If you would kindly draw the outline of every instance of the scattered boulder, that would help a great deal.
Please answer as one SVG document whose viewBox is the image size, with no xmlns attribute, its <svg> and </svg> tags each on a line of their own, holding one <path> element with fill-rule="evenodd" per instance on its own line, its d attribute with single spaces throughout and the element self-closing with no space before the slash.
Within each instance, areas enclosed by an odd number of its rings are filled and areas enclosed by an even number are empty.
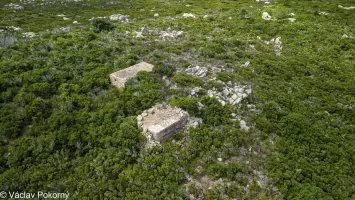
<svg viewBox="0 0 355 200">
<path fill-rule="evenodd" d="M 329 13 L 322 11 L 324 12 L 319 12 L 319 15 L 328 15 Z"/>
<path fill-rule="evenodd" d="M 22 10 L 25 8 L 23 6 L 16 4 L 11 3 L 9 4 L 8 4 L 4 6 L 6 10 Z"/>
<path fill-rule="evenodd" d="M 200 77 L 207 77 L 208 75 L 208 69 L 206 67 L 194 66 L 196 67 L 189 68 L 185 70 L 186 73 L 192 75 Z"/>
<path fill-rule="evenodd" d="M 355 38 L 352 36 L 348 36 L 347 34 L 343 34 L 342 37 L 343 38 Z"/>
<path fill-rule="evenodd" d="M 19 27 L 10 26 L 5 28 L 10 29 L 11 29 L 15 31 L 19 31 L 23 30 Z"/>
<path fill-rule="evenodd" d="M 274 47 L 276 55 L 280 56 L 281 55 L 281 51 L 283 47 L 282 46 L 281 37 L 277 37 L 275 40 L 274 45 Z"/>
<path fill-rule="evenodd" d="M 109 19 L 112 21 L 116 21 L 127 22 L 129 21 L 129 16 L 127 15 L 115 14 L 110 16 L 109 15 Z"/>
<path fill-rule="evenodd" d="M 250 65 L 250 61 L 248 61 L 246 62 L 240 66 L 244 67 L 249 67 Z"/>
<path fill-rule="evenodd" d="M 174 40 L 179 37 L 181 37 L 185 34 L 184 33 L 183 31 L 175 31 L 170 29 L 172 28 L 168 28 L 166 31 L 162 31 L 159 33 L 159 37 L 163 40 L 165 41 Z"/>
<path fill-rule="evenodd" d="M 71 29 L 71 27 L 62 27 L 59 29 L 63 32 L 69 32 Z"/>
<path fill-rule="evenodd" d="M 184 13 L 182 16 L 185 18 L 195 18 L 197 17 L 193 14 L 189 13 Z"/>
<path fill-rule="evenodd" d="M 198 92 L 203 88 L 200 87 L 194 87 L 196 88 L 192 88 L 190 92 L 191 96 L 198 96 Z"/>
<path fill-rule="evenodd" d="M 207 95 L 211 97 L 215 97 L 222 105 L 225 105 L 227 103 L 232 104 L 230 105 L 238 106 L 244 98 L 245 99 L 250 93 L 251 95 L 252 90 L 246 86 L 239 86 L 237 85 L 233 87 L 225 86 L 222 90 L 222 92 L 221 92 L 214 90 L 209 90 L 207 91 Z"/>
<path fill-rule="evenodd" d="M 33 32 L 25 32 L 27 33 L 22 33 L 24 39 L 25 38 L 30 39 L 35 37 L 37 35 Z"/>
<path fill-rule="evenodd" d="M 269 41 L 263 41 L 267 44 L 273 44 L 274 46 L 275 54 L 279 56 L 281 55 L 281 51 L 283 47 L 282 46 L 281 37 L 277 37 L 276 39 L 274 38 Z"/>
<path fill-rule="evenodd" d="M 244 120 L 240 120 L 240 128 L 244 130 L 249 131 L 250 127 L 246 125 L 246 123 Z"/>
<path fill-rule="evenodd" d="M 264 12 L 262 14 L 262 19 L 266 20 L 270 20 L 273 18 L 268 14 L 270 13 Z"/>
<path fill-rule="evenodd" d="M 199 125 L 203 123 L 203 120 L 201 118 L 193 117 L 189 117 L 188 125 L 189 127 L 193 127 L 195 128 Z"/>
<path fill-rule="evenodd" d="M 297 20 L 294 18 L 288 18 L 289 21 L 293 23 L 294 22 Z"/>
<path fill-rule="evenodd" d="M 147 28 L 143 27 L 142 26 L 141 30 L 136 32 L 136 34 L 135 38 L 142 38 L 149 32 Z"/>
</svg>

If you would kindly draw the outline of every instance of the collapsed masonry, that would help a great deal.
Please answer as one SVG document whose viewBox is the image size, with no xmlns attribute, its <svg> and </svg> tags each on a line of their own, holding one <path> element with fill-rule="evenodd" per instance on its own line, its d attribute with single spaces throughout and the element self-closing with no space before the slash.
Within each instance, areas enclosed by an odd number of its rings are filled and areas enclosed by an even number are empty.
<svg viewBox="0 0 355 200">
<path fill-rule="evenodd" d="M 168 138 L 173 134 L 181 130 L 187 123 L 189 119 L 188 113 L 180 108 L 175 108 L 168 105 L 160 103 L 147 110 L 145 110 L 142 114 L 137 117 L 138 127 L 142 129 L 144 135 L 148 138 L 148 143 L 153 141 L 161 141 Z"/>
<path fill-rule="evenodd" d="M 119 88 L 124 87 L 126 82 L 128 79 L 133 77 L 136 76 L 137 73 L 141 71 L 145 71 L 149 72 L 152 71 L 154 66 L 150 64 L 145 62 L 142 62 L 140 63 L 127 68 L 113 73 L 109 75 L 110 77 L 111 84 Z"/>
</svg>

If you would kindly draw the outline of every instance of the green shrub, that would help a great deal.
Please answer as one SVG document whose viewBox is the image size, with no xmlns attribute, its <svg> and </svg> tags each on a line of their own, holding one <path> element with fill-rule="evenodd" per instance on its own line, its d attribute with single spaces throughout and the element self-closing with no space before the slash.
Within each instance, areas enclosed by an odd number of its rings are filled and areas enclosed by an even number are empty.
<svg viewBox="0 0 355 200">
<path fill-rule="evenodd" d="M 191 97 L 183 97 L 173 96 L 173 98 L 169 100 L 169 104 L 173 106 L 179 107 L 187 111 L 188 111 L 189 114 L 197 116 L 199 112 L 198 105 L 198 104 L 197 100 Z"/>
<path fill-rule="evenodd" d="M 92 24 L 96 29 L 97 32 L 108 31 L 109 31 L 113 30 L 114 26 L 111 22 L 105 20 L 99 19 L 94 19 L 92 23 Z"/>
<path fill-rule="evenodd" d="M 216 98 L 212 97 L 205 96 L 201 98 L 201 102 L 205 105 L 204 111 L 202 115 L 202 118 L 205 123 L 210 124 L 216 126 L 222 125 L 229 124 L 232 122 L 230 118 L 233 109 L 230 105 L 222 106 L 222 105 Z"/>
<path fill-rule="evenodd" d="M 288 8 L 283 5 L 277 5 L 275 6 L 266 8 L 265 11 L 269 13 L 270 13 L 271 16 L 277 19 L 283 19 L 288 18 L 290 13 L 292 13 L 292 9 L 290 8 Z"/>
<path fill-rule="evenodd" d="M 153 71 L 158 74 L 162 76 L 164 76 L 171 77 L 173 74 L 175 70 L 174 67 L 168 64 L 161 63 L 157 63 L 159 64 L 155 65 Z"/>
<path fill-rule="evenodd" d="M 183 74 L 179 73 L 181 74 L 176 74 L 173 78 L 173 80 L 177 82 L 180 86 L 191 87 L 198 86 L 202 86 L 204 83 L 203 79 L 198 77 L 196 77 L 192 75 Z"/>
<path fill-rule="evenodd" d="M 236 81 L 236 80 L 238 76 L 236 74 L 228 72 L 220 72 L 218 73 L 217 74 L 217 79 L 218 79 L 224 82 L 235 81 Z"/>
</svg>

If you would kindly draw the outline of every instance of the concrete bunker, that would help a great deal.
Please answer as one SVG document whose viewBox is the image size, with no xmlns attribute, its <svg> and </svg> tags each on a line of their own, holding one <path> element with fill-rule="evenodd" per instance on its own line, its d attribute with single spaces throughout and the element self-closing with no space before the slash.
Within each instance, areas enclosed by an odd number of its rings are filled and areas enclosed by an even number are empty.
<svg viewBox="0 0 355 200">
<path fill-rule="evenodd" d="M 149 140 L 161 141 L 170 137 L 174 133 L 180 131 L 187 123 L 189 119 L 188 113 L 180 108 L 175 108 L 165 104 L 158 104 L 140 114 L 137 118 L 138 123 L 138 127 L 143 129 L 143 133 L 147 138 Z"/>
<path fill-rule="evenodd" d="M 154 66 L 150 64 L 145 62 L 142 62 L 122 70 L 115 72 L 109 75 L 110 77 L 111 84 L 119 88 L 124 87 L 127 80 L 130 78 L 134 77 L 137 73 L 141 71 L 145 71 L 149 72 L 152 71 Z"/>
</svg>

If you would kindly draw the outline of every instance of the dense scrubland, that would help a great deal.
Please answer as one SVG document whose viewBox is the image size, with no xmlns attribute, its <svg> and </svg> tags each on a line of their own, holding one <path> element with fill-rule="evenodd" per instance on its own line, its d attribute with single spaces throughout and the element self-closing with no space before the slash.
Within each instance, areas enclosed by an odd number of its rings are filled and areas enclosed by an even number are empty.
<svg viewBox="0 0 355 200">
<path fill-rule="evenodd" d="M 225 0 L 174 1 L 170 0 L 98 1 L 5 1 L 0 2 L 0 112 L 0 191 L 35 191 L 70 192 L 70 199 L 340 199 L 355 199 L 355 63 L 355 9 L 343 9 L 337 5 L 346 7 L 355 6 L 355 1 L 273 1 L 269 4 L 248 0 L 233 1 Z M 146 109 L 161 101 L 186 109 L 191 116 L 201 118 L 204 123 L 176 134 L 172 138 L 151 149 L 141 148 L 146 140 L 137 127 L 136 116 Z M 209 89 L 222 90 L 226 83 L 251 86 L 253 92 L 237 105 L 222 105 L 219 100 L 206 94 Z M 117 89 L 110 85 L 108 74 L 144 60 L 155 65 L 153 73 L 142 72 L 127 82 L 125 89 Z M 209 77 L 197 77 L 183 73 L 186 68 L 197 65 L 209 68 Z M 126 15 L 128 19 L 113 21 L 107 17 L 116 14 Z M 21 10 L 5 9 L 9 3 L 23 5 Z M 197 96 L 190 95 L 190 90 L 195 87 L 201 88 Z M 262 20 L 263 11 L 269 13 L 273 20 Z M 245 120 L 250 129 L 242 129 L 241 119 Z M 276 45 L 275 38 L 280 38 L 282 47 Z M 184 13 L 191 13 L 194 17 L 184 17 Z"/>
</svg>

